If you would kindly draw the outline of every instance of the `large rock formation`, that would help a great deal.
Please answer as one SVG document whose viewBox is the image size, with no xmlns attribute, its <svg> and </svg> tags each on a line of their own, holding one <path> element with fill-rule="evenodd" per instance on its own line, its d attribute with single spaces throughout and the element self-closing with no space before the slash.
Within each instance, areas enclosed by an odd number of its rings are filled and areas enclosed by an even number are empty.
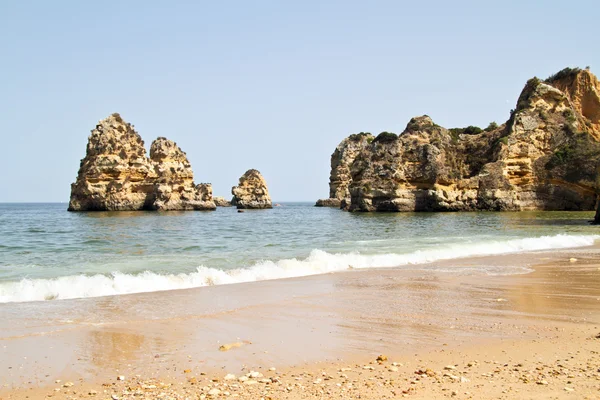
<svg viewBox="0 0 600 400">
<path fill-rule="evenodd" d="M 321 207 L 340 207 L 342 201 L 350 204 L 350 198 L 349 185 L 351 181 L 351 173 L 350 169 L 358 154 L 372 142 L 374 138 L 370 133 L 361 132 L 361 133 L 351 135 L 343 140 L 336 148 L 331 156 L 330 189 L 329 198 L 325 199 L 320 199 L 316 202 L 316 206 Z"/>
<path fill-rule="evenodd" d="M 600 85 L 596 77 L 587 70 L 565 69 L 544 81 L 534 78 L 527 82 L 508 121 L 500 126 L 492 124 L 484 130 L 474 127 L 448 130 L 436 124 L 428 116 L 414 117 L 400 135 L 384 132 L 363 146 L 345 168 L 350 174 L 338 173 L 339 163 L 334 167 L 333 159 L 349 147 L 350 137 L 342 141 L 332 156 L 332 169 L 330 183 L 330 196 L 339 199 L 342 207 L 351 211 L 457 211 L 490 210 L 591 210 L 594 206 L 600 156 Z M 348 187 L 350 201 L 345 200 L 348 194 L 336 192 L 342 186 Z M 332 177 L 344 176 L 343 185 Z"/>
<path fill-rule="evenodd" d="M 69 211 L 100 211 L 165 210 L 210 210 L 216 208 L 212 198 L 212 186 L 208 184 L 195 185 L 190 164 L 185 154 L 174 142 L 161 137 L 153 142 L 150 149 L 150 158 L 147 157 L 143 141 L 132 125 L 124 121 L 119 114 L 115 113 L 98 123 L 89 138 L 85 157 L 81 162 L 76 182 L 72 184 Z"/>
<path fill-rule="evenodd" d="M 232 187 L 233 198 L 231 204 L 235 206 L 239 209 L 263 209 L 272 208 L 272 202 L 264 179 L 260 172 L 254 169 L 249 169 L 245 174 L 240 177 L 238 186 Z"/>
</svg>

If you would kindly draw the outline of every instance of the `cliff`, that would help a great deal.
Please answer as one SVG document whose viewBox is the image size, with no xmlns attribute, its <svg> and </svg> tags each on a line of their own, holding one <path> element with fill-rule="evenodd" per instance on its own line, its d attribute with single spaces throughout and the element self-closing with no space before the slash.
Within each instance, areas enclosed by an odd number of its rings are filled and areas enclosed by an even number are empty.
<svg viewBox="0 0 600 400">
<path fill-rule="evenodd" d="M 232 187 L 233 199 L 232 197 L 231 205 L 235 206 L 239 209 L 268 209 L 272 208 L 272 203 L 264 177 L 262 176 L 260 172 L 254 169 L 250 169 L 243 174 L 240 178 L 237 186 Z"/>
<path fill-rule="evenodd" d="M 463 211 L 486 210 L 592 210 L 595 203 L 597 168 L 600 164 L 600 83 L 589 70 L 565 69 L 543 81 L 533 78 L 527 82 L 508 121 L 500 126 L 492 124 L 484 130 L 472 126 L 460 129 L 446 129 L 436 124 L 428 116 L 414 117 L 400 135 L 384 132 L 373 139 L 366 137 L 360 148 L 350 137 L 341 142 L 332 155 L 332 169 L 330 177 L 330 197 L 338 201 L 341 207 L 351 211 Z"/>
<path fill-rule="evenodd" d="M 351 181 L 351 173 L 350 169 L 356 158 L 361 151 L 366 148 L 368 144 L 372 142 L 374 138 L 370 133 L 361 132 L 361 133 L 352 135 L 342 141 L 336 148 L 331 156 L 330 165 L 331 163 L 331 171 L 329 180 L 330 189 L 329 198 L 325 199 L 319 199 L 315 206 L 324 207 L 340 207 L 342 201 L 349 204 L 350 202 L 350 196 L 349 185 Z"/>
<path fill-rule="evenodd" d="M 125 121 L 116 113 L 99 122 L 89 137 L 85 157 L 81 162 L 76 182 L 72 184 L 68 211 L 123 211 L 146 210 L 210 210 L 216 208 L 212 198 L 212 188 L 210 184 L 195 184 L 191 167 L 186 155 L 174 142 L 162 137 L 155 140 L 150 147 L 150 157 L 147 157 L 143 141 L 132 125 Z"/>
</svg>

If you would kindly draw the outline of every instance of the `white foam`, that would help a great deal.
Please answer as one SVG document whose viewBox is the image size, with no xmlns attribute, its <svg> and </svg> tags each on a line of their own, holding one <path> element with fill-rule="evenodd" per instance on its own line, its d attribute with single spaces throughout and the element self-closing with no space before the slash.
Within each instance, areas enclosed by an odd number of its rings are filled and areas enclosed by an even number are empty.
<svg viewBox="0 0 600 400">
<path fill-rule="evenodd" d="M 195 272 L 184 274 L 159 274 L 148 271 L 138 274 L 126 274 L 118 272 L 107 275 L 98 274 L 91 276 L 81 275 L 65 276 L 52 279 L 24 279 L 20 281 L 0 283 L 0 303 L 81 298 L 190 288 L 206 286 L 296 277 L 334 272 L 353 268 L 392 267 L 427 263 L 442 260 L 478 256 L 591 246 L 600 236 L 593 235 L 583 236 L 558 235 L 528 238 L 448 245 L 426 250 L 418 250 L 410 253 L 398 254 L 365 255 L 357 253 L 333 254 L 314 249 L 306 259 L 285 259 L 277 261 L 263 261 L 249 267 L 229 270 L 222 270 L 200 266 Z"/>
</svg>

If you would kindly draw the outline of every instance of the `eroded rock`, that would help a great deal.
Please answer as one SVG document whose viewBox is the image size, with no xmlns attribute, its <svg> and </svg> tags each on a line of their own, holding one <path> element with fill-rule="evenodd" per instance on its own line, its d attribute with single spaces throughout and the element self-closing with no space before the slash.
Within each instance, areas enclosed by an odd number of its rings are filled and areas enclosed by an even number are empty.
<svg viewBox="0 0 600 400">
<path fill-rule="evenodd" d="M 589 70 L 565 69 L 544 81 L 534 78 L 527 82 L 508 121 L 500 126 L 492 124 L 484 130 L 474 127 L 447 129 L 438 125 L 428 116 L 414 117 L 399 135 L 383 131 L 378 137 L 353 135 L 341 142 L 332 155 L 332 167 L 330 181 L 330 199 L 339 200 L 342 208 L 352 211 L 464 211 L 487 210 L 503 211 L 538 210 L 593 210 L 596 198 L 596 183 L 600 161 L 600 83 Z M 317 205 L 326 205 L 328 200 L 319 201 Z M 328 204 L 338 204 L 332 200 Z"/>
<path fill-rule="evenodd" d="M 240 177 L 238 186 L 234 186 L 232 189 L 233 198 L 231 204 L 235 206 L 239 209 L 265 209 L 272 208 L 272 202 L 267 187 L 266 182 L 260 172 L 254 169 L 249 169 L 245 174 Z"/>
<path fill-rule="evenodd" d="M 115 113 L 99 122 L 89 137 L 85 157 L 81 162 L 76 182 L 72 184 L 69 211 L 125 211 L 148 210 L 210 210 L 216 208 L 212 198 L 212 186 L 208 184 L 195 185 L 191 167 L 186 155 L 174 142 L 162 137 L 155 140 L 150 147 L 150 157 L 147 157 L 143 141 L 132 125 L 124 121 L 119 114 Z"/>
<path fill-rule="evenodd" d="M 230 207 L 232 206 L 231 201 L 228 200 L 223 197 L 216 196 L 212 198 L 214 202 L 217 207 Z"/>
<path fill-rule="evenodd" d="M 361 133 L 351 135 L 343 140 L 336 148 L 332 154 L 330 162 L 331 168 L 329 183 L 330 189 L 329 198 L 325 199 L 319 199 L 315 205 L 319 207 L 331 207 L 340 208 L 343 201 L 350 204 L 350 195 L 349 186 L 352 180 L 350 169 L 358 154 L 372 142 L 374 138 L 370 133 L 361 132 Z"/>
</svg>

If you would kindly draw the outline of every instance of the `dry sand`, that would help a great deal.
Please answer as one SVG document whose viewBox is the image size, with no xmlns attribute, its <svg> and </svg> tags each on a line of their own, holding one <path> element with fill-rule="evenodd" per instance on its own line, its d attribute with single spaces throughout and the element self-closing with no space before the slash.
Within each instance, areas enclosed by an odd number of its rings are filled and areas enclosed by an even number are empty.
<svg viewBox="0 0 600 400">
<path fill-rule="evenodd" d="M 0 399 L 42 398 L 155 399 L 241 398 L 256 399 L 349 398 L 374 399 L 401 397 L 417 398 L 496 399 L 600 398 L 600 282 L 600 248 L 454 260 L 432 266 L 348 272 L 286 280 L 104 298 L 0 305 Z M 486 275 L 472 269 L 482 265 L 496 268 L 530 266 L 535 272 L 518 275 Z"/>
</svg>

